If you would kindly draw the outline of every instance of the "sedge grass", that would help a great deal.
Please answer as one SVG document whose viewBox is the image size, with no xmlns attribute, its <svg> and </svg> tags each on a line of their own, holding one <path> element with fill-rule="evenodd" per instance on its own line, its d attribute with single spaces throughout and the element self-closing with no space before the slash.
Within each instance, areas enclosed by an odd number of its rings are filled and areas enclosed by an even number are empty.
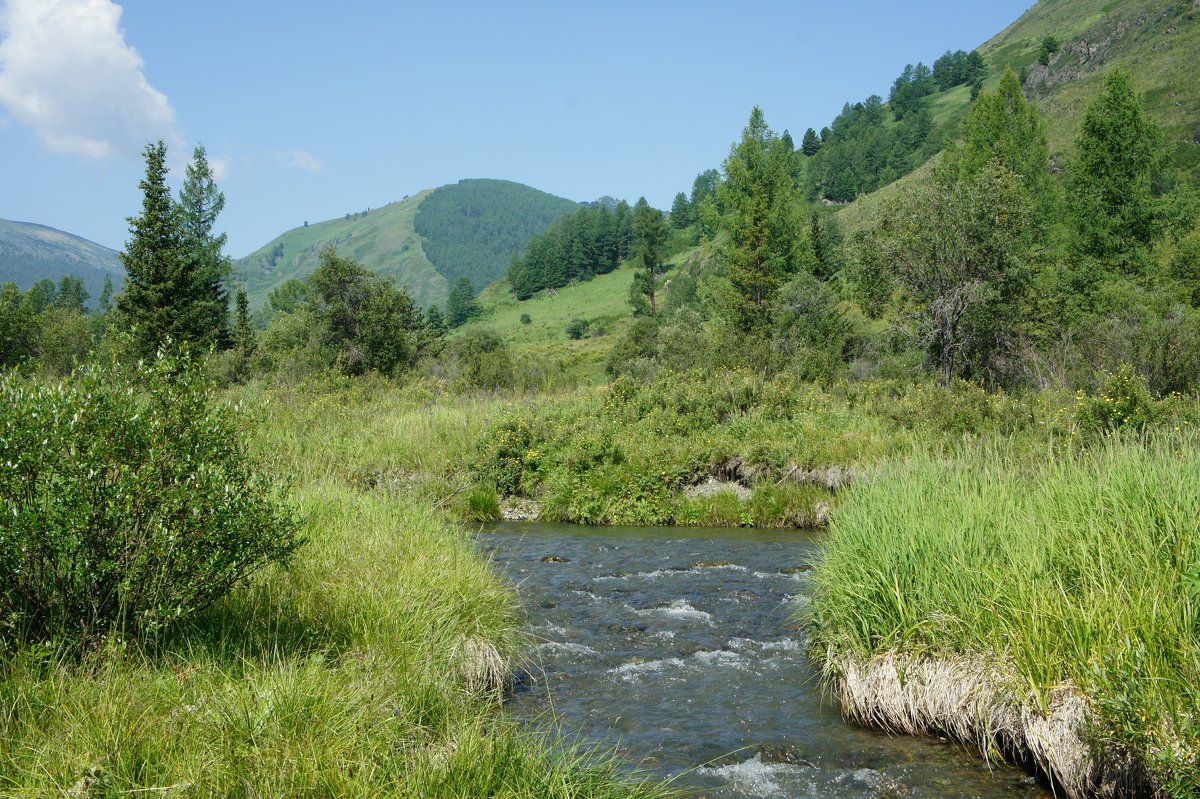
<svg viewBox="0 0 1200 799">
<path fill-rule="evenodd" d="M 1041 453 L 992 445 L 940 458 L 921 456 L 893 463 L 868 482 L 854 487 L 836 515 L 825 548 L 812 605 L 813 653 L 834 667 L 899 656 L 911 662 L 983 662 L 1003 676 L 1001 691 L 1016 702 L 1029 702 L 1049 714 L 1055 693 L 1067 685 L 1086 699 L 1092 756 L 1115 751 L 1133 753 L 1168 794 L 1194 795 L 1200 782 L 1200 628 L 1197 615 L 1200 590 L 1200 436 L 1181 434 L 1111 439 L 1086 448 L 1047 444 Z"/>
</svg>

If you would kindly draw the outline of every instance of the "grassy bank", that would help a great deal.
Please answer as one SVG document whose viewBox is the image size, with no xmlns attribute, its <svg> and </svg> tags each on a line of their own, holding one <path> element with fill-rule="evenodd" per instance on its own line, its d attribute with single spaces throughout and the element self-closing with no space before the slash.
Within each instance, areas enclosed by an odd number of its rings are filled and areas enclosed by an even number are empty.
<svg viewBox="0 0 1200 799">
<path fill-rule="evenodd" d="M 478 509 L 494 508 L 513 497 L 538 501 L 542 520 L 594 523 L 790 527 L 820 524 L 838 502 L 840 490 L 881 463 L 906 453 L 936 453 L 951 445 L 974 446 L 1001 439 L 1022 450 L 1036 450 L 1054 439 L 1093 435 L 1095 426 L 1090 410 L 1097 398 L 1036 392 L 1022 397 L 991 393 L 964 382 L 946 390 L 930 383 L 893 382 L 847 383 L 823 387 L 778 376 L 769 380 L 743 370 L 709 375 L 666 373 L 644 385 L 623 377 L 604 387 L 504 406 L 484 430 L 473 455 Z M 1176 418 L 1187 409 L 1173 399 L 1154 411 L 1164 418 Z"/>
<path fill-rule="evenodd" d="M 488 401 L 459 400 L 451 412 L 421 396 L 370 383 L 347 384 L 339 389 L 246 390 L 242 398 L 267 404 L 256 447 L 295 480 L 295 493 L 310 538 L 289 570 L 268 570 L 153 646 L 113 645 L 79 660 L 58 660 L 45 651 L 7 652 L 0 665 L 0 796 L 114 796 L 149 791 L 168 796 L 498 796 L 515 797 L 650 796 L 657 789 L 632 787 L 608 770 L 499 720 L 495 701 L 520 643 L 517 596 L 477 554 L 465 532 L 446 523 L 437 500 L 454 495 L 457 457 L 473 442 L 488 414 Z"/>
<path fill-rule="evenodd" d="M 868 483 L 854 487 L 840 509 L 828 537 L 813 603 L 813 649 L 853 717 L 905 731 L 938 731 L 1037 761 L 1056 772 L 1070 796 L 1087 795 L 1105 782 L 1149 780 L 1174 796 L 1196 796 L 1200 782 L 1200 621 L 1200 437 L 1170 430 L 1146 437 L 1111 439 L 1082 448 L 1062 443 L 1029 450 L 997 445 L 936 459 L 914 458 L 893 462 Z"/>
</svg>

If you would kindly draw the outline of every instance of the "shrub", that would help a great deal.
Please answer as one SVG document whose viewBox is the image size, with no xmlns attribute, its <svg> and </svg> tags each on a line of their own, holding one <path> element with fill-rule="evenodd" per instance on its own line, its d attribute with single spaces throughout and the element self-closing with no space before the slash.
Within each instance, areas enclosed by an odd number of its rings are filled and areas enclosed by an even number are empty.
<svg viewBox="0 0 1200 799">
<path fill-rule="evenodd" d="M 155 361 L 137 366 L 131 375 L 93 364 L 79 368 L 68 380 L 55 384 L 28 381 L 11 374 L 0 377 L 0 400 L 7 411 L 0 420 L 0 626 L 0 639 L 87 646 L 110 634 L 151 638 L 169 625 L 208 606 L 257 569 L 274 562 L 285 562 L 301 543 L 298 517 L 247 451 L 237 410 L 213 403 L 212 387 L 190 361 L 160 354 Z"/>
<path fill-rule="evenodd" d="M 531 316 L 527 313 L 522 313 L 519 320 L 522 325 L 527 325 L 531 324 Z"/>
<path fill-rule="evenodd" d="M 569 337 L 574 340 L 582 339 L 588 332 L 589 325 L 588 321 L 580 318 L 575 318 L 566 326 L 566 332 Z"/>
<path fill-rule="evenodd" d="M 1081 402 L 1077 411 L 1079 423 L 1085 430 L 1109 431 L 1127 428 L 1139 430 L 1154 422 L 1160 414 L 1158 405 L 1151 395 L 1145 379 L 1127 364 L 1119 367 L 1116 373 L 1110 375 L 1099 395 Z"/>
</svg>

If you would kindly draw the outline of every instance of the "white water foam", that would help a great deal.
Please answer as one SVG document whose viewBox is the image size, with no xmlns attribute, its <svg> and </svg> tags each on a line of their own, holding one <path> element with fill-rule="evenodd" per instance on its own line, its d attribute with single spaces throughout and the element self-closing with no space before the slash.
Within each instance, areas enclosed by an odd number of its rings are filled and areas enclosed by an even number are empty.
<svg viewBox="0 0 1200 799">
<path fill-rule="evenodd" d="M 734 665 L 742 662 L 742 656 L 737 652 L 718 650 L 701 650 L 686 658 L 676 657 L 645 661 L 624 663 L 609 670 L 609 673 L 625 679 L 631 679 L 642 675 L 658 673 L 665 671 L 682 669 L 690 665 L 698 666 L 702 668 L 711 668 L 715 666 Z"/>
<path fill-rule="evenodd" d="M 742 793 L 760 797 L 781 797 L 785 795 L 777 779 L 779 775 L 799 772 L 799 767 L 788 764 L 763 763 L 760 755 L 756 753 L 754 757 L 742 762 L 719 767 L 699 767 L 698 773 L 719 777 L 729 781 Z"/>
<path fill-rule="evenodd" d="M 764 652 L 797 652 L 802 650 L 800 642 L 794 639 L 788 638 L 772 641 L 762 642 L 751 639 L 741 638 L 734 638 L 727 641 L 727 646 L 735 652 L 739 652 L 754 648 Z"/>
<path fill-rule="evenodd" d="M 811 597 L 805 594 L 790 594 L 785 596 L 781 602 L 781 604 L 797 607 L 803 607 L 811 603 Z"/>
<path fill-rule="evenodd" d="M 569 642 L 549 641 L 536 645 L 535 649 L 539 651 L 548 652 L 560 652 L 578 654 L 588 654 L 592 655 L 596 654 L 596 650 L 588 646 L 581 644 Z"/>
<path fill-rule="evenodd" d="M 659 614 L 674 618 L 702 621 L 711 624 L 712 615 L 707 612 L 696 609 L 685 600 L 679 599 L 665 606 L 644 609 L 635 611 L 639 615 L 645 616 Z"/>
</svg>

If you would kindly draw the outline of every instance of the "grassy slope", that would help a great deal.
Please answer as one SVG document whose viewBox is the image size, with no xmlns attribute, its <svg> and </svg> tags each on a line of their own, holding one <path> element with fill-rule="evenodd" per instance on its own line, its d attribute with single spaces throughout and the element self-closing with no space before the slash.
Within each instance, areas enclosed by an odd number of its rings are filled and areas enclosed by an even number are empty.
<svg viewBox="0 0 1200 799">
<path fill-rule="evenodd" d="M 1165 0 L 1042 0 L 1006 29 L 978 48 L 989 64 L 990 76 L 985 87 L 991 89 L 1006 66 L 1034 68 L 1027 89 L 1043 117 L 1052 156 L 1061 164 L 1070 157 L 1082 114 L 1101 86 L 1104 70 L 1115 65 L 1131 71 L 1139 88 L 1145 93 L 1148 111 L 1161 125 L 1176 162 L 1196 177 L 1200 154 L 1200 144 L 1195 141 L 1200 121 L 1200 81 L 1195 80 L 1195 62 L 1200 53 L 1200 9 L 1189 9 L 1194 4 Z M 924 179 L 933 161 L 909 175 L 840 209 L 837 217 L 847 232 L 872 223 L 888 198 L 898 195 L 910 183 Z M 1079 67 L 1073 57 L 1062 51 L 1050 65 L 1045 88 L 1036 63 L 1043 37 L 1053 35 L 1064 45 L 1081 39 L 1105 43 L 1089 64 Z M 964 119 L 969 106 L 969 89 L 960 87 L 930 96 L 931 109 L 938 123 Z M 1076 79 L 1062 81 L 1063 75 L 1081 72 Z M 1188 21 L 1188 12 L 1197 18 Z"/>
<path fill-rule="evenodd" d="M 499 400 L 462 398 L 446 404 L 422 393 L 364 381 L 345 381 L 332 388 L 247 389 L 239 396 L 257 406 L 268 400 L 269 416 L 256 446 L 296 479 L 296 497 L 308 520 L 308 541 L 290 570 L 271 569 L 208 610 L 154 650 L 131 646 L 97 654 L 82 667 L 44 661 L 37 652 L 7 653 L 0 660 L 0 796 L 114 796 L 119 795 L 377 797 L 630 797 L 659 795 L 656 788 L 624 788 L 606 768 L 596 768 L 512 726 L 495 713 L 495 677 L 505 678 L 519 640 L 516 595 L 476 552 L 468 534 L 447 524 L 434 505 L 455 491 L 477 432 L 503 408 Z"/>
<path fill-rule="evenodd" d="M 413 219 L 420 202 L 431 192 L 423 191 L 404 200 L 371 211 L 364 216 L 318 222 L 288 231 L 234 264 L 237 278 L 244 282 L 253 308 L 262 307 L 271 291 L 290 278 L 303 278 L 317 267 L 319 251 L 326 245 L 335 245 L 341 254 L 354 257 L 365 266 L 382 274 L 392 276 L 407 287 L 412 295 L 422 307 L 432 303 L 444 303 L 448 290 L 447 283 L 425 256 L 420 239 L 413 226 Z M 271 267 L 269 258 L 276 245 L 283 245 L 283 256 Z"/>
<path fill-rule="evenodd" d="M 94 304 L 102 289 L 106 274 L 112 277 L 115 289 L 119 290 L 124 276 L 124 269 L 116 251 L 69 233 L 37 224 L 0 220 L 0 283 L 12 281 L 24 291 L 40 279 L 47 278 L 57 282 L 65 275 L 74 275 L 82 278 Z"/>
<path fill-rule="evenodd" d="M 640 266 L 638 261 L 626 261 L 614 272 L 555 290 L 540 292 L 529 300 L 519 301 L 514 298 L 506 280 L 501 280 L 481 292 L 478 299 L 482 313 L 454 332 L 452 336 L 479 329 L 489 329 L 499 334 L 517 354 L 563 364 L 568 373 L 587 383 L 597 383 L 605 380 L 604 365 L 613 344 L 626 329 L 630 321 L 629 291 L 634 273 Z M 565 332 L 568 323 L 577 318 L 588 320 L 594 329 L 603 329 L 603 334 L 572 341 Z M 689 258 L 696 248 L 686 247 L 667 260 L 668 269 L 659 279 L 660 285 L 671 278 L 673 269 Z M 520 323 L 521 314 L 528 314 L 532 321 L 527 325 Z"/>
</svg>

